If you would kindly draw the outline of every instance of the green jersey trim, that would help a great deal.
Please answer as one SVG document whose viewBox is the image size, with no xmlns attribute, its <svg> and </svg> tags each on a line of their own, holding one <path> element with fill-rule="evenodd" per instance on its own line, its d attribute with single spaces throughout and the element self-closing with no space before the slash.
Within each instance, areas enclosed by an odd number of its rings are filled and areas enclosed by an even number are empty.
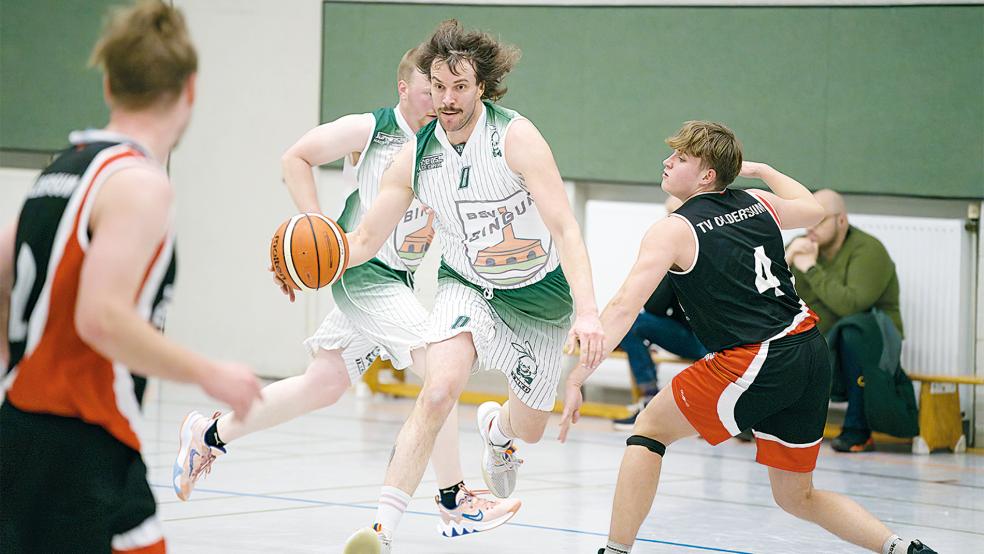
<svg viewBox="0 0 984 554">
<path fill-rule="evenodd" d="M 376 257 L 363 264 L 347 269 L 340 280 L 331 286 L 333 297 L 337 303 L 349 297 L 347 290 L 360 291 L 372 286 L 387 283 L 400 283 L 413 288 L 413 274 L 406 271 L 395 269 L 387 265 Z"/>
<path fill-rule="evenodd" d="M 509 327 L 513 328 L 515 324 L 532 320 L 556 327 L 569 328 L 573 310 L 573 300 L 570 293 L 570 288 L 562 269 L 558 266 L 537 282 L 527 286 L 513 289 L 493 289 L 492 298 L 488 300 L 491 306 Z M 484 288 L 471 282 L 459 274 L 442 259 L 438 274 L 438 279 L 452 279 L 472 289 L 484 294 Z"/>
<path fill-rule="evenodd" d="M 352 232 L 357 225 L 357 218 L 360 205 L 360 194 L 357 187 L 346 199 L 342 212 L 337 221 L 342 230 L 347 233 Z"/>
<path fill-rule="evenodd" d="M 430 122 L 419 130 L 416 135 L 417 140 L 414 166 L 413 191 L 415 195 L 418 193 L 418 180 L 420 169 L 422 159 L 427 151 L 430 141 L 435 139 L 435 134 L 436 126 L 439 124 L 437 119 Z"/>
</svg>

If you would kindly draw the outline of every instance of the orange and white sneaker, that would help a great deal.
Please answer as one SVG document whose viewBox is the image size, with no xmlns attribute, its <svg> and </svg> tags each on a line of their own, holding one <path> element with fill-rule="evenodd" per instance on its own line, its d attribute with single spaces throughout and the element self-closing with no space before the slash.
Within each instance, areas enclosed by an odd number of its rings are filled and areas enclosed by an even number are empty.
<svg viewBox="0 0 984 554">
<path fill-rule="evenodd" d="M 204 439 L 205 432 L 221 414 L 217 411 L 208 419 L 195 410 L 187 415 L 182 424 L 179 433 L 179 449 L 173 468 L 172 483 L 176 494 L 180 500 L 184 501 L 188 500 L 199 478 L 209 473 L 213 462 L 220 455 L 225 453 L 224 449 L 207 445 Z"/>
<path fill-rule="evenodd" d="M 457 507 L 451 511 L 441 504 L 439 496 L 435 498 L 441 518 L 438 524 L 438 530 L 444 537 L 457 537 L 493 529 L 504 524 L 514 516 L 521 506 L 521 501 L 516 499 L 508 499 L 496 500 L 484 498 L 480 495 L 489 493 L 489 491 L 471 491 L 462 487 L 457 494 Z"/>
<path fill-rule="evenodd" d="M 373 526 L 360 529 L 347 539 L 343 552 L 343 554 L 391 554 L 391 548 L 392 540 L 388 533 L 384 532 L 380 524 L 376 523 Z"/>
</svg>

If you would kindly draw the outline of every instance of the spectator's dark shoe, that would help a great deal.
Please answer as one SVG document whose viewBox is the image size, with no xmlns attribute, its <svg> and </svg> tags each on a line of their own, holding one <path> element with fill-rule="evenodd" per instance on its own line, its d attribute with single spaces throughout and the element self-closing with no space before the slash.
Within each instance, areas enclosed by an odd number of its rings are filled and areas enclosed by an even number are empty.
<svg viewBox="0 0 984 554">
<path fill-rule="evenodd" d="M 630 416 L 625 418 L 613 420 L 613 426 L 615 430 L 625 431 L 633 429 L 637 418 L 641 410 L 633 412 Z"/>
<path fill-rule="evenodd" d="M 744 430 L 734 437 L 742 442 L 751 442 L 755 439 L 751 430 Z"/>
<path fill-rule="evenodd" d="M 910 544 L 905 554 L 936 554 L 938 553 L 922 543 L 918 540 L 913 540 Z"/>
<path fill-rule="evenodd" d="M 852 453 L 866 452 L 874 450 L 874 444 L 869 432 L 866 432 L 848 429 L 843 431 L 838 437 L 833 440 L 831 445 L 834 450 L 839 452 Z"/>
</svg>

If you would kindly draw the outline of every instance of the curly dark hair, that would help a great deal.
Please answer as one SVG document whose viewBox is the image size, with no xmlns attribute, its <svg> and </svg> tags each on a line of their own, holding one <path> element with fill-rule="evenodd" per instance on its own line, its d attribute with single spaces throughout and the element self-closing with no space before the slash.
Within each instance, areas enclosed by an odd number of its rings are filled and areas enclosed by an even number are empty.
<svg viewBox="0 0 984 554">
<path fill-rule="evenodd" d="M 446 63 L 451 71 L 457 75 L 462 63 L 470 63 L 475 72 L 477 83 L 484 86 L 483 99 L 496 101 L 506 95 L 507 89 L 501 81 L 520 59 L 521 51 L 515 46 L 501 42 L 488 33 L 476 30 L 466 31 L 457 19 L 450 19 L 442 22 L 431 36 L 420 47 L 417 59 L 417 66 L 423 74 L 430 76 L 432 64 L 436 61 Z"/>
</svg>

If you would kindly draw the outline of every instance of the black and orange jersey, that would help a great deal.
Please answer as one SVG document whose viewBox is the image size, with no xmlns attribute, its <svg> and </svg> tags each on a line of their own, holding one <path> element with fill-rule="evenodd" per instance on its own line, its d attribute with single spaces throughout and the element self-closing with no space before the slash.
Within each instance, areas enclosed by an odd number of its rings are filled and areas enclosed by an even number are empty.
<svg viewBox="0 0 984 554">
<path fill-rule="evenodd" d="M 60 153 L 40 175 L 28 193 L 21 210 L 16 233 L 14 275 L 8 336 L 11 354 L 9 373 L 5 380 L 8 401 L 22 411 L 72 417 L 100 426 L 126 445 L 139 450 L 140 444 L 133 424 L 139 412 L 129 368 L 98 353 L 80 338 L 75 327 L 75 315 L 81 271 L 90 240 L 89 217 L 98 190 L 108 177 L 119 170 L 139 164 L 156 164 L 141 146 L 121 135 L 99 130 L 72 132 L 70 139 L 72 146 Z M 143 268 L 143 281 L 134 302 L 140 314 L 161 330 L 176 271 L 173 233 L 169 232 L 162 241 L 148 267 Z"/>
<path fill-rule="evenodd" d="M 685 220 L 691 228 L 696 244 L 696 254 L 692 267 L 672 269 L 668 276 L 690 323 L 701 342 L 711 351 L 720 351 L 737 346 L 758 343 L 777 338 L 816 323 L 816 317 L 795 293 L 791 273 L 784 259 L 784 249 L 778 215 L 773 206 L 754 190 L 746 191 L 727 188 L 723 191 L 702 193 L 689 199 L 671 215 Z"/>
</svg>

